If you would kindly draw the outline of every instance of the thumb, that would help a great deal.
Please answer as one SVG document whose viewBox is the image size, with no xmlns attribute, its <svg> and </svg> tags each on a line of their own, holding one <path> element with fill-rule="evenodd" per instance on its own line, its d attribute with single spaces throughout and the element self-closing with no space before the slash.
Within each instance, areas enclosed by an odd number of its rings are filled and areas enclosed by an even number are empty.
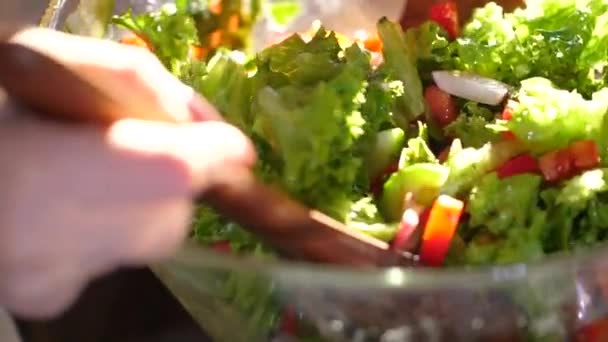
<svg viewBox="0 0 608 342">
<path fill-rule="evenodd" d="M 252 167 L 256 159 L 254 148 L 248 138 L 237 128 L 223 122 L 215 121 L 210 121 L 198 123 L 178 124 L 130 119 L 126 119 L 117 122 L 110 127 L 107 136 L 110 146 L 140 154 L 159 155 L 167 155 L 182 163 L 190 178 L 194 193 L 205 189 L 214 172 L 228 172 L 235 167 Z"/>
</svg>

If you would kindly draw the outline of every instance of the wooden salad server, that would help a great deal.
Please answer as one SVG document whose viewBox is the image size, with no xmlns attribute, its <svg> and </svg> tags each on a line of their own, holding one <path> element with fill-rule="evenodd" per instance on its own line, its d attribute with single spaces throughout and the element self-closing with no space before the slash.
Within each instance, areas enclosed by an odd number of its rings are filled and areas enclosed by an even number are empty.
<svg viewBox="0 0 608 342">
<path fill-rule="evenodd" d="M 259 237 L 288 258 L 302 261 L 362 267 L 414 265 L 415 261 L 411 255 L 391 250 L 388 244 L 350 229 L 343 224 L 317 211 L 309 209 L 293 200 L 283 193 L 264 184 L 256 178 L 250 169 L 235 169 L 213 180 L 213 185 L 198 198 L 227 218 L 232 220 Z M 101 88 L 79 76 L 67 66 L 44 54 L 16 43 L 0 42 L 0 84 L 10 99 L 19 105 L 27 107 L 47 119 L 75 121 L 81 123 L 109 124 L 121 118 L 130 117 L 142 119 L 167 121 L 171 118 L 140 109 L 147 107 L 143 102 L 138 111 L 137 99 L 129 98 L 128 104 L 103 92 Z"/>
</svg>

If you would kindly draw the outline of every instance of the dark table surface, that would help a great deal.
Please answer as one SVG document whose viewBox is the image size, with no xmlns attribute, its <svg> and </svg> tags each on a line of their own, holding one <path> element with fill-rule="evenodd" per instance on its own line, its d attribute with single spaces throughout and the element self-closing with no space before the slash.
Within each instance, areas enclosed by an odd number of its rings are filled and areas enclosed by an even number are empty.
<svg viewBox="0 0 608 342">
<path fill-rule="evenodd" d="M 170 342 L 209 342 L 210 340 L 182 308 L 179 304 L 150 271 L 143 269 L 136 269 L 117 272 L 92 283 L 73 307 L 59 318 L 44 322 L 18 321 L 25 342 Z"/>
</svg>

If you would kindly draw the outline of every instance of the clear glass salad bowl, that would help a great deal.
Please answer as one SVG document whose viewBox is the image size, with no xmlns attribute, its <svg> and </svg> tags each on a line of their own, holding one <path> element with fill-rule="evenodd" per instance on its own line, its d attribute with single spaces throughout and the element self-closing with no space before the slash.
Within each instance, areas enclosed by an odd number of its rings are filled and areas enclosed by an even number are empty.
<svg viewBox="0 0 608 342">
<path fill-rule="evenodd" d="M 410 270 L 406 269 L 356 270 L 333 267 L 293 263 L 265 258 L 242 258 L 210 251 L 190 241 L 172 260 L 151 267 L 159 278 L 215 341 L 245 342 L 254 341 L 550 341 L 608 341 L 607 329 L 608 323 L 608 248 L 580 252 L 575 256 L 557 255 L 537 263 L 473 269 L 438 269 Z M 71 19 L 80 22 L 80 33 L 98 35 L 109 33 L 95 19 L 104 6 L 96 7 L 97 0 L 82 1 L 84 10 Z M 64 30 L 67 17 L 77 8 L 78 1 L 59 0 L 52 2 L 41 23 L 45 26 Z M 149 6 L 150 0 L 117 1 L 120 6 Z"/>
</svg>

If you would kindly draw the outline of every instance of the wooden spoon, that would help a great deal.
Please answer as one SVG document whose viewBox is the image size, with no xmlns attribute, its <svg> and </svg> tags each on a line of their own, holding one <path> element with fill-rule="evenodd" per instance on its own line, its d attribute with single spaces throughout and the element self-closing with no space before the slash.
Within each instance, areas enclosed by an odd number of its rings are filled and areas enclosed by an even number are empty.
<svg viewBox="0 0 608 342">
<path fill-rule="evenodd" d="M 249 169 L 231 169 L 231 173 L 218 173 L 210 189 L 200 195 L 200 199 L 223 215 L 260 237 L 287 257 L 305 261 L 367 267 L 401 265 L 414 265 L 412 256 L 391 250 L 387 244 L 351 229 L 319 212 L 302 206 L 284 194 L 269 187 L 256 179 Z M 153 120 L 172 120 L 162 115 L 140 110 L 132 104 L 138 100 L 131 98 L 127 104 L 102 92 L 100 88 L 88 82 L 61 63 L 43 54 L 16 43 L 4 42 L 0 44 L 0 82 L 11 99 L 47 118 L 64 120 L 80 123 L 85 122 L 101 124 L 109 124 L 121 118 L 128 117 Z"/>
</svg>

